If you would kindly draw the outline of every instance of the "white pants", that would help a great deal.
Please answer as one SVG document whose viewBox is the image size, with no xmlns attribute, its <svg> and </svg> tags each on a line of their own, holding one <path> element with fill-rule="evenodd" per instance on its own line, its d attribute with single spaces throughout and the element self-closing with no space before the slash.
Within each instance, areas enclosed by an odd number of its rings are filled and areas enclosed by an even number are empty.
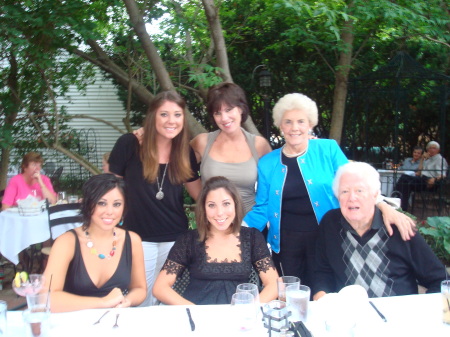
<svg viewBox="0 0 450 337">
<path fill-rule="evenodd" d="M 142 307 L 153 305 L 157 305 L 158 303 L 157 299 L 153 297 L 152 292 L 153 287 L 155 280 L 159 273 L 168 255 L 168 254 L 174 243 L 175 242 L 162 242 L 158 243 L 152 242 L 142 242 L 144 255 L 145 270 L 146 274 L 147 290 L 147 296 L 143 303 L 139 306 Z"/>
</svg>

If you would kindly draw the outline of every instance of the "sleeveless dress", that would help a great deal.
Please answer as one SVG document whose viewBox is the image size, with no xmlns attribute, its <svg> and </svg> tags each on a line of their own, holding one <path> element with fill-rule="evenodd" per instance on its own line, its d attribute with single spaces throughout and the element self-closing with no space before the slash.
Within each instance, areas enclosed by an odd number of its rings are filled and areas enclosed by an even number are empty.
<svg viewBox="0 0 450 337">
<path fill-rule="evenodd" d="M 236 292 L 237 285 L 243 283 L 248 283 L 250 275 L 252 271 L 252 266 L 258 272 L 264 272 L 274 267 L 267 245 L 264 238 L 256 228 L 241 227 L 239 235 L 241 254 L 241 261 L 228 261 L 218 262 L 207 256 L 205 242 L 200 242 L 197 229 L 190 231 L 182 235 L 175 243 L 171 250 L 162 270 L 166 270 L 167 274 L 175 274 L 179 277 L 187 267 L 189 271 L 190 277 L 190 282 L 183 294 L 183 297 L 196 304 L 230 304 L 232 295 Z"/>
<path fill-rule="evenodd" d="M 245 136 L 248 145 L 251 151 L 253 157 L 246 161 L 238 163 L 227 163 L 214 160 L 209 155 L 212 146 L 221 131 L 222 130 L 217 130 L 208 134 L 207 143 L 204 153 L 202 155 L 202 160 L 200 166 L 200 170 L 202 183 L 204 183 L 210 178 L 216 176 L 224 176 L 235 184 L 240 194 L 243 201 L 244 210 L 244 214 L 250 211 L 255 202 L 255 186 L 257 179 L 257 165 L 259 158 L 255 145 L 255 135 L 248 132 L 241 128 L 241 129 Z"/>
<path fill-rule="evenodd" d="M 125 240 L 123 249 L 117 269 L 112 276 L 104 285 L 99 288 L 93 283 L 87 271 L 81 254 L 80 243 L 77 235 L 74 230 L 69 230 L 74 234 L 76 239 L 75 246 L 75 253 L 73 258 L 69 265 L 64 286 L 64 291 L 77 295 L 84 296 L 103 297 L 109 294 L 114 288 L 118 287 L 124 292 L 128 289 L 131 279 L 132 256 L 131 241 L 128 231 L 125 232 Z"/>
</svg>

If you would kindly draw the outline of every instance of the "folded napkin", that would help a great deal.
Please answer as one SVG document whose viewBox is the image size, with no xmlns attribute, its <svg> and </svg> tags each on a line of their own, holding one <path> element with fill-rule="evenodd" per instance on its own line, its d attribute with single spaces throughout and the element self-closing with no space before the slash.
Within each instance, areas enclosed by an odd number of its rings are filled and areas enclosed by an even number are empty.
<svg viewBox="0 0 450 337">
<path fill-rule="evenodd" d="M 45 208 L 45 198 L 44 200 L 40 200 L 33 196 L 32 195 L 28 195 L 25 199 L 18 200 L 17 202 L 18 206 L 19 214 L 25 216 L 31 216 L 40 214 Z"/>
</svg>

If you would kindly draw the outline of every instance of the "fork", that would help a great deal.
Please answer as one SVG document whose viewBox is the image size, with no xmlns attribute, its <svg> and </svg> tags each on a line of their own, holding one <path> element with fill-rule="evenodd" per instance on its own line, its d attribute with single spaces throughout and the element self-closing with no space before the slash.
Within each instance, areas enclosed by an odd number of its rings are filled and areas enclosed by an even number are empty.
<svg viewBox="0 0 450 337">
<path fill-rule="evenodd" d="M 116 314 L 116 320 L 114 326 L 113 324 L 113 328 L 118 328 L 119 326 L 117 323 L 118 319 L 120 314 Z"/>
<path fill-rule="evenodd" d="M 98 319 L 99 320 L 92 324 L 95 325 L 101 322 L 100 321 L 108 312 L 109 314 L 109 310 L 108 310 Z"/>
</svg>

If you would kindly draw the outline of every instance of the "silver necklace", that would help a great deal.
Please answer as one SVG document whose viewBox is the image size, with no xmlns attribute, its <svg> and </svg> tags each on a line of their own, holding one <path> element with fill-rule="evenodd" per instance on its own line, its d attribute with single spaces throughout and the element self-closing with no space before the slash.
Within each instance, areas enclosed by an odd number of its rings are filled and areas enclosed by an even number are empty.
<svg viewBox="0 0 450 337">
<path fill-rule="evenodd" d="M 283 147 L 283 153 L 286 157 L 290 158 L 297 157 L 303 155 L 306 151 L 306 149 L 298 153 L 292 154 L 290 154 L 286 153 L 286 149 L 287 148 Z"/>
<path fill-rule="evenodd" d="M 167 163 L 165 167 L 161 183 L 161 185 L 160 186 L 158 176 L 156 177 L 157 181 L 158 191 L 156 194 L 156 199 L 161 200 L 164 198 L 164 192 L 162 190 L 165 177 L 167 168 L 169 163 Z"/>
</svg>

